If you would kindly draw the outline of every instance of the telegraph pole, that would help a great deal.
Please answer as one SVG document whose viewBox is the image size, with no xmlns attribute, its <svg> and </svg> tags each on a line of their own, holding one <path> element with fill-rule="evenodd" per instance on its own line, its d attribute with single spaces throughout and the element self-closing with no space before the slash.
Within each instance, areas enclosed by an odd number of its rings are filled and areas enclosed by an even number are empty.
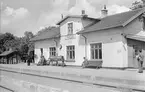
<svg viewBox="0 0 145 92">
<path fill-rule="evenodd" d="M 2 2 L 0 2 L 0 34 L 1 32 L 2 27 L 1 29 L 2 26 L 1 25 L 2 21 L 1 23 L 2 19 Z M 0 71 L 0 82 L 1 80 L 2 74 L 0 69 Z"/>
</svg>

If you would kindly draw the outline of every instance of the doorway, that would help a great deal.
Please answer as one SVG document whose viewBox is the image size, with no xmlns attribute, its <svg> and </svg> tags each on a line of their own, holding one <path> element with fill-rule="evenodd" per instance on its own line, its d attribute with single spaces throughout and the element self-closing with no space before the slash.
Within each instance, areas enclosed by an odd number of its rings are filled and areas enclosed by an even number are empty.
<svg viewBox="0 0 145 92">
<path fill-rule="evenodd" d="M 137 51 L 141 49 L 138 45 L 128 45 L 128 67 L 133 68 L 138 68 L 138 62 L 136 58 L 137 52 Z"/>
<path fill-rule="evenodd" d="M 127 40 L 128 48 L 128 67 L 131 68 L 138 68 L 138 62 L 136 58 L 137 52 L 140 50 L 142 50 L 144 54 L 145 49 L 144 51 L 144 49 L 145 45 L 144 47 L 144 42 L 139 41 L 135 40 L 129 39 Z"/>
</svg>

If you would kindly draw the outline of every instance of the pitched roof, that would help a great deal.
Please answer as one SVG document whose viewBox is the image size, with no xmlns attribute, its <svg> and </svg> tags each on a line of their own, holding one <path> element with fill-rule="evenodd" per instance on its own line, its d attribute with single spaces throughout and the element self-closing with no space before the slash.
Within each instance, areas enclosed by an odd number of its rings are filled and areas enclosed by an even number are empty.
<svg viewBox="0 0 145 92">
<path fill-rule="evenodd" d="M 145 8 L 141 8 L 141 9 L 134 10 L 126 12 L 113 15 L 111 15 L 101 19 L 101 20 L 93 25 L 86 28 L 83 28 L 85 29 L 79 32 L 78 33 L 78 34 L 90 32 L 101 30 L 110 29 L 108 28 L 123 27 L 125 26 L 132 21 L 137 17 L 143 13 L 144 11 L 145 13 Z"/>
<path fill-rule="evenodd" d="M 93 20 L 97 20 L 99 19 L 88 17 L 89 16 L 76 15 L 69 15 L 67 16 L 61 20 L 57 23 L 55 24 L 59 25 L 64 21 L 69 18 L 80 18 Z"/>
<path fill-rule="evenodd" d="M 16 52 L 11 50 L 10 50 L 8 51 L 4 51 L 4 52 L 0 54 L 0 56 L 6 56 L 10 54 Z"/>
<path fill-rule="evenodd" d="M 138 35 L 126 34 L 125 37 L 131 39 L 142 41 L 145 41 L 145 37 L 143 36 Z"/>
<path fill-rule="evenodd" d="M 35 37 L 30 40 L 32 41 L 36 41 L 48 39 L 59 37 L 60 33 L 59 27 L 54 27 L 56 28 L 50 28 L 45 31 L 44 31 Z"/>
</svg>

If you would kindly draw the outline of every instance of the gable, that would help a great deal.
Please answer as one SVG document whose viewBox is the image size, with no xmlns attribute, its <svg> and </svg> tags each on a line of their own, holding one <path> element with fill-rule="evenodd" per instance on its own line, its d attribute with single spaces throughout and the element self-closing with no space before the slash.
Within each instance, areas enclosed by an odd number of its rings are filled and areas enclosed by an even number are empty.
<svg viewBox="0 0 145 92">
<path fill-rule="evenodd" d="M 67 35 L 68 35 L 68 23 L 73 23 L 73 34 L 75 34 L 80 31 L 85 27 L 95 22 L 97 20 L 85 18 L 78 18 L 70 17 L 72 18 L 68 18 L 63 21 L 60 25 L 60 35 L 64 35 L 62 36 Z"/>
<path fill-rule="evenodd" d="M 143 28 L 144 25 L 142 24 L 144 24 L 143 21 L 140 20 L 140 17 L 138 17 L 135 19 L 130 23 L 126 26 L 124 27 L 123 32 L 124 34 L 128 36 L 129 34 L 130 39 L 132 37 L 134 39 L 138 37 L 140 40 L 140 37 L 144 36 L 143 37 L 145 36 L 145 30 Z"/>
<path fill-rule="evenodd" d="M 64 20 L 62 20 L 64 21 L 60 23 L 60 27 L 64 25 L 65 24 L 66 24 L 70 22 L 81 22 L 81 18 L 75 18 L 72 17 L 68 18 Z"/>
<path fill-rule="evenodd" d="M 62 23 L 69 18 L 81 18 L 81 16 L 74 15 L 72 16 L 67 16 L 59 21 L 57 24 L 57 25 L 61 25 L 61 23 Z"/>
<path fill-rule="evenodd" d="M 139 17 L 136 18 L 126 26 L 124 27 L 123 32 L 123 33 L 128 34 L 136 34 L 141 31 L 143 30 L 143 22 L 139 20 Z"/>
<path fill-rule="evenodd" d="M 63 36 L 68 35 L 68 23 L 73 23 L 73 33 L 74 35 L 77 31 L 82 29 L 82 25 L 81 20 L 80 18 L 69 18 L 65 20 L 60 24 L 60 35 Z"/>
</svg>

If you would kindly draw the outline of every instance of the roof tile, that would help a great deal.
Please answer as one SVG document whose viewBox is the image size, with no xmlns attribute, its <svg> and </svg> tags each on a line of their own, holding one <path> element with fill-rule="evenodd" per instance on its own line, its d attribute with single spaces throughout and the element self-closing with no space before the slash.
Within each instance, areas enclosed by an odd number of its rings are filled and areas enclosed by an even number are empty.
<svg viewBox="0 0 145 92">
<path fill-rule="evenodd" d="M 31 39 L 31 41 L 35 41 L 47 39 L 58 37 L 59 37 L 60 33 L 59 27 L 55 27 L 55 28 L 48 29 L 45 31 L 44 31 L 35 37 Z"/>
<path fill-rule="evenodd" d="M 123 24 L 129 20 L 131 18 L 140 12 L 141 12 L 142 9 L 136 9 L 138 10 L 134 10 L 130 11 L 117 14 L 108 16 L 104 18 L 103 18 L 98 22 L 91 26 L 90 26 L 79 32 L 77 33 L 85 33 L 95 31 L 106 29 L 111 28 L 122 26 L 123 26 Z"/>
</svg>

